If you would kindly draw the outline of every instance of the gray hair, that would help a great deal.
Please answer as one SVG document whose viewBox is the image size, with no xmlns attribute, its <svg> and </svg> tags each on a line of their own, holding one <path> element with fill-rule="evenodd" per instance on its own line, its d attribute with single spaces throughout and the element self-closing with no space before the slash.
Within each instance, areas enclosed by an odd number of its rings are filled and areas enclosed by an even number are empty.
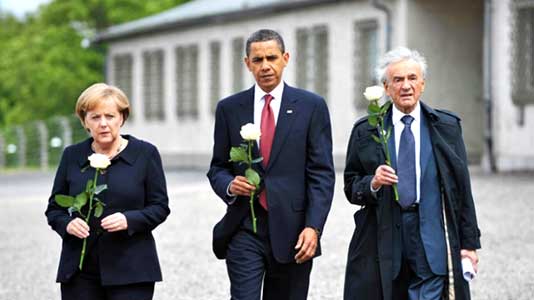
<svg viewBox="0 0 534 300">
<path fill-rule="evenodd" d="M 267 29 L 261 29 L 249 35 L 251 36 L 246 40 L 246 56 L 248 57 L 250 53 L 250 48 L 252 43 L 257 42 L 271 41 L 273 40 L 277 42 L 279 48 L 282 53 L 285 53 L 285 47 L 283 39 L 280 34 L 273 30 Z"/>
<path fill-rule="evenodd" d="M 382 83 L 385 83 L 387 79 L 386 73 L 388 66 L 394 63 L 405 60 L 411 60 L 419 64 L 422 73 L 423 79 L 426 77 L 427 69 L 427 65 L 426 60 L 418 51 L 414 50 L 404 47 L 398 47 L 384 54 L 384 55 L 380 60 L 375 70 L 378 81 Z"/>
</svg>

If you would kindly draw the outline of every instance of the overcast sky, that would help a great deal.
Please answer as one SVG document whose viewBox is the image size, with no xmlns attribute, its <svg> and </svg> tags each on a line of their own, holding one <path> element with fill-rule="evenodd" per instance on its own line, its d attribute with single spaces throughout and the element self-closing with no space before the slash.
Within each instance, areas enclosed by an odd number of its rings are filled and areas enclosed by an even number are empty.
<svg viewBox="0 0 534 300">
<path fill-rule="evenodd" d="M 50 0 L 0 0 L 0 8 L 4 11 L 8 11 L 20 17 L 24 16 L 25 13 L 29 12 L 33 12 L 37 9 L 40 4 L 50 2 Z"/>
</svg>

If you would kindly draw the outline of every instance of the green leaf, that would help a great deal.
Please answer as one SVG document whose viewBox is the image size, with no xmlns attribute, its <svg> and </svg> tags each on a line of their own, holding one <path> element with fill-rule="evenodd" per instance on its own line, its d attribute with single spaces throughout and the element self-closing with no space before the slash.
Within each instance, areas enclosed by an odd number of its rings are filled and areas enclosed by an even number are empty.
<svg viewBox="0 0 534 300">
<path fill-rule="evenodd" d="M 93 180 L 91 179 L 89 180 L 87 181 L 89 182 L 87 182 L 85 191 L 88 193 L 91 191 L 93 183 Z"/>
<path fill-rule="evenodd" d="M 263 161 L 263 157 L 258 157 L 260 158 L 257 158 L 251 161 L 253 162 L 250 163 L 258 163 L 262 161 Z"/>
<path fill-rule="evenodd" d="M 104 207 L 103 206 L 101 202 L 96 202 L 95 205 L 94 215 L 97 219 L 98 218 L 102 215 Z"/>
<path fill-rule="evenodd" d="M 380 109 L 380 114 L 384 115 L 387 111 L 391 105 L 391 101 L 388 101 L 384 103 Z"/>
<path fill-rule="evenodd" d="M 378 122 L 377 117 L 376 115 L 369 115 L 368 120 L 369 125 L 373 127 L 376 127 Z"/>
<path fill-rule="evenodd" d="M 79 211 L 87 202 L 88 198 L 87 193 L 83 192 L 82 192 L 75 197 L 74 202 L 72 206 L 76 207 Z"/>
<path fill-rule="evenodd" d="M 372 137 L 375 142 L 380 143 L 381 143 L 381 141 L 377 136 L 373 134 Z"/>
<path fill-rule="evenodd" d="M 55 195 L 55 201 L 59 206 L 67 208 L 73 206 L 74 201 L 74 197 L 66 195 L 62 195 L 58 194 L 59 195 Z"/>
<path fill-rule="evenodd" d="M 247 153 L 245 149 L 241 147 L 232 147 L 230 153 L 230 161 L 233 162 L 238 162 L 247 161 Z"/>
<path fill-rule="evenodd" d="M 88 165 L 83 168 L 81 170 L 82 173 L 86 171 L 90 166 L 91 165 Z"/>
<path fill-rule="evenodd" d="M 259 175 L 256 171 L 251 168 L 248 168 L 245 172 L 245 176 L 250 184 L 255 185 L 253 186 L 259 187 L 260 182 L 261 180 Z"/>
<path fill-rule="evenodd" d="M 372 101 L 374 102 L 370 102 L 370 103 L 367 110 L 369 114 L 375 114 L 380 112 L 380 106 L 375 102 L 377 101 Z"/>
<path fill-rule="evenodd" d="M 94 193 L 96 195 L 100 194 L 103 191 L 107 189 L 107 184 L 104 184 L 96 186 Z"/>
</svg>

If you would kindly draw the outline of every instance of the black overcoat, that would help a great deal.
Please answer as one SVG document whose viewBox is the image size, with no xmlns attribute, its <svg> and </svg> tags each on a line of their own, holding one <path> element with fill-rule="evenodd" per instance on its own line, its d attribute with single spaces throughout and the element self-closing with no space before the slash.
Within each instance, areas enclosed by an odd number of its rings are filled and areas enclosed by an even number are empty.
<svg viewBox="0 0 534 300">
<path fill-rule="evenodd" d="M 401 259 L 400 206 L 395 203 L 392 187 L 382 187 L 375 197 L 371 194 L 370 183 L 377 167 L 385 162 L 385 155 L 381 145 L 372 140 L 372 135 L 377 134 L 377 130 L 369 125 L 366 117 L 356 122 L 353 128 L 348 146 L 344 179 L 344 192 L 350 203 L 363 206 L 354 215 L 356 227 L 349 247 L 345 281 L 344 299 L 402 299 L 402 295 L 395 294 L 393 290 L 393 264 Z M 470 300 L 469 284 L 462 278 L 460 249 L 480 249 L 480 232 L 478 228 L 474 204 L 472 196 L 465 147 L 459 118 L 452 113 L 441 110 L 435 110 L 421 102 L 422 115 L 427 121 L 439 176 L 445 216 L 448 255 L 449 277 L 444 299 Z M 391 117 L 391 110 L 387 118 Z"/>
</svg>

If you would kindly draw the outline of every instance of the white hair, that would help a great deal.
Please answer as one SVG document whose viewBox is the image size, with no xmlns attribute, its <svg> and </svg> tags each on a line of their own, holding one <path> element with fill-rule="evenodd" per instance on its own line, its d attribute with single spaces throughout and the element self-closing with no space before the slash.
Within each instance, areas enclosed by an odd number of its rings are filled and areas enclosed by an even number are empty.
<svg viewBox="0 0 534 300">
<path fill-rule="evenodd" d="M 404 47 L 398 47 L 384 54 L 384 55 L 380 60 L 375 70 L 378 81 L 384 84 L 387 80 L 386 71 L 389 65 L 397 62 L 407 60 L 411 60 L 419 64 L 422 73 L 423 79 L 426 77 L 427 67 L 426 59 L 417 51 Z"/>
</svg>

